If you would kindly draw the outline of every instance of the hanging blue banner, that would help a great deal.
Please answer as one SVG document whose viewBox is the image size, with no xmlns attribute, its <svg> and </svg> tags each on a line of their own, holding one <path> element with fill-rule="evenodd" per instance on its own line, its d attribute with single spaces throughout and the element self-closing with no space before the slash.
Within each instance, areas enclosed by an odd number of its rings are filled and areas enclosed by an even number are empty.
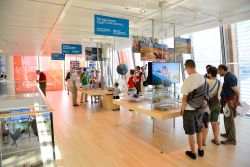
<svg viewBox="0 0 250 167">
<path fill-rule="evenodd" d="M 65 60 L 65 55 L 60 53 L 51 53 L 51 60 Z"/>
<path fill-rule="evenodd" d="M 94 18 L 94 30 L 96 35 L 114 36 L 118 37 L 122 37 L 129 38 L 129 20 L 125 19 L 116 18 L 112 17 L 97 15 L 95 15 Z"/>
<path fill-rule="evenodd" d="M 78 44 L 62 44 L 62 54 L 82 54 L 82 45 Z"/>
</svg>

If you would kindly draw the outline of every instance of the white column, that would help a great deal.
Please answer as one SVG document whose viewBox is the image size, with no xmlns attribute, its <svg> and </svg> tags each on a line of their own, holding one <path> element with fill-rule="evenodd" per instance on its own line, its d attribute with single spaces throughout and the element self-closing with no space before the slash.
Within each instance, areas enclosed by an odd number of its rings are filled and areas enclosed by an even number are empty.
<svg viewBox="0 0 250 167">
<path fill-rule="evenodd" d="M 14 67 L 13 56 L 7 56 L 5 57 L 6 73 L 8 82 L 7 89 L 7 93 L 8 95 L 12 95 L 15 94 L 15 90 L 14 75 Z"/>
</svg>

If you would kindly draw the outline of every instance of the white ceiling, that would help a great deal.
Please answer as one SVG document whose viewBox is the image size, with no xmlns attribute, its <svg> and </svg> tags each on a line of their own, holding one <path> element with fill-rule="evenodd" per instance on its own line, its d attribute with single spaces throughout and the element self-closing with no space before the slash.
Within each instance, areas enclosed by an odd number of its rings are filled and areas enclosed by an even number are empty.
<svg viewBox="0 0 250 167">
<path fill-rule="evenodd" d="M 146 13 L 143 14 L 139 12 L 140 8 L 140 0 L 0 0 L 0 48 L 4 55 L 36 55 L 40 54 L 49 56 L 51 52 L 61 52 L 61 43 L 76 43 L 88 45 L 89 41 L 113 43 L 114 38 L 94 35 L 94 14 L 99 14 L 116 17 L 125 18 L 130 20 L 130 34 L 140 34 L 148 36 L 152 36 L 152 19 L 155 24 L 154 32 L 154 36 L 161 38 L 161 9 L 159 6 L 159 0 L 145 0 L 145 5 Z M 173 36 L 173 26 L 175 23 L 176 35 L 188 33 L 218 26 L 221 24 L 228 24 L 250 19 L 250 0 L 165 0 L 162 10 L 163 32 L 164 37 Z M 130 44 L 130 40 L 122 38 L 116 38 L 116 45 L 123 44 Z"/>
</svg>

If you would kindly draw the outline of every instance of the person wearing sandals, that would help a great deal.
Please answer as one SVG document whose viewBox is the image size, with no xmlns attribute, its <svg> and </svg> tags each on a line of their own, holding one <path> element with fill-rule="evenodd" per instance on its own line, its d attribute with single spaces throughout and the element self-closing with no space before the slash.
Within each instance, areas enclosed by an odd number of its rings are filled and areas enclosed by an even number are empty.
<svg viewBox="0 0 250 167">
<path fill-rule="evenodd" d="M 212 143 L 218 145 L 220 144 L 219 139 L 219 124 L 218 120 L 220 112 L 220 102 L 218 96 L 219 95 L 220 95 L 221 90 L 221 86 L 220 81 L 216 78 L 218 71 L 216 67 L 212 66 L 208 69 L 208 74 L 207 72 L 209 79 L 208 78 L 209 90 L 209 95 L 210 99 L 209 102 L 210 116 L 210 120 L 213 132 L 214 138 L 212 139 Z"/>
<path fill-rule="evenodd" d="M 234 120 L 237 115 L 237 110 L 236 112 L 237 106 L 241 105 L 240 104 L 239 99 L 240 101 L 240 91 L 238 87 L 237 86 L 237 79 L 235 75 L 231 72 L 229 71 L 227 66 L 225 65 L 219 65 L 218 70 L 220 75 L 224 77 L 224 82 L 222 87 L 221 98 L 221 107 L 225 107 L 227 104 L 230 110 L 229 116 L 224 113 L 224 122 L 226 133 L 220 135 L 225 138 L 227 139 L 221 142 L 221 144 L 229 144 L 236 145 L 236 131 L 235 124 Z"/>
</svg>

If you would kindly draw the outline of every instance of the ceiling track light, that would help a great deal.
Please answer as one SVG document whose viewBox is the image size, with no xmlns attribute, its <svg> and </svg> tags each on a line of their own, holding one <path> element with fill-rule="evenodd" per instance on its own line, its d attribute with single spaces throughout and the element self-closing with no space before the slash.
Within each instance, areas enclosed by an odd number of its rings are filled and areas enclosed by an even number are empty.
<svg viewBox="0 0 250 167">
<path fill-rule="evenodd" d="M 146 12 L 145 7 L 145 1 L 144 0 L 140 0 L 140 13 L 145 13 Z"/>
</svg>

